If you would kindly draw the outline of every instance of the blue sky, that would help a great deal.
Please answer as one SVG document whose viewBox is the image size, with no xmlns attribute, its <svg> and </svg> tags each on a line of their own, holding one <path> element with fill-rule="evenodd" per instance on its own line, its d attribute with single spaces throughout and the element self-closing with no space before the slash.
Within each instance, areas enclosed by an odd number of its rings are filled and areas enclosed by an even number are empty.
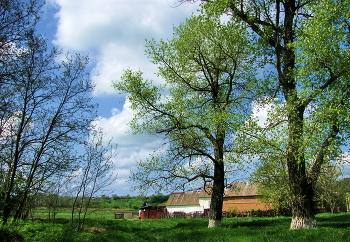
<svg viewBox="0 0 350 242">
<path fill-rule="evenodd" d="M 157 84 L 163 81 L 154 74 L 157 70 L 156 66 L 149 62 L 144 51 L 145 39 L 171 39 L 173 31 L 173 27 L 177 26 L 199 8 L 199 3 L 179 5 L 177 0 L 48 0 L 43 10 L 42 19 L 38 27 L 39 33 L 46 35 L 50 44 L 57 46 L 65 52 L 89 55 L 90 59 L 88 70 L 91 74 L 91 78 L 96 86 L 93 96 L 93 101 L 99 103 L 99 119 L 95 121 L 96 125 L 104 129 L 107 141 L 113 138 L 113 143 L 118 145 L 117 155 L 114 160 L 115 166 L 115 171 L 118 175 L 116 182 L 110 187 L 107 195 L 115 194 L 120 195 L 139 195 L 131 190 L 134 184 L 127 182 L 131 170 L 135 169 L 136 162 L 145 158 L 160 145 L 161 139 L 145 135 L 132 135 L 127 124 L 131 119 L 133 114 L 125 100 L 125 95 L 120 95 L 111 87 L 112 81 L 118 81 L 124 69 L 131 68 L 135 70 L 143 70 L 145 78 L 153 80 Z M 267 109 L 263 109 L 255 115 L 265 121 Z"/>
<path fill-rule="evenodd" d="M 98 120 L 94 122 L 106 132 L 106 140 L 113 138 L 113 143 L 118 144 L 117 155 L 114 160 L 118 180 L 110 188 L 110 194 L 125 195 L 138 195 L 130 189 L 134 185 L 127 182 L 131 170 L 135 169 L 136 162 L 147 157 L 153 150 L 159 146 L 160 140 L 146 135 L 132 135 L 127 124 L 132 117 L 132 112 L 124 102 L 125 96 L 118 94 L 111 86 L 112 82 L 119 79 L 124 69 L 130 68 L 144 71 L 146 78 L 153 79 L 155 83 L 163 82 L 154 74 L 157 70 L 155 66 L 149 62 L 144 51 L 145 39 L 171 39 L 173 31 L 173 27 L 177 26 L 199 8 L 199 3 L 179 5 L 177 0 L 63 0 L 47 0 L 38 28 L 39 33 L 46 36 L 50 45 L 62 48 L 64 52 L 77 53 L 90 56 L 90 63 L 88 67 L 92 80 L 96 86 L 93 96 L 93 101 L 99 103 Z"/>
</svg>

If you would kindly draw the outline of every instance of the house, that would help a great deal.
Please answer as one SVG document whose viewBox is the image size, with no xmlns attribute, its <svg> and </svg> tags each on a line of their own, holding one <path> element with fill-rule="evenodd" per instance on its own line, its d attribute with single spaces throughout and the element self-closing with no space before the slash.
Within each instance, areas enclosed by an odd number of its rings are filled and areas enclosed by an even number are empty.
<svg viewBox="0 0 350 242">
<path fill-rule="evenodd" d="M 210 203 L 210 199 L 204 198 L 200 198 L 201 191 L 194 191 L 192 192 L 180 192 L 172 193 L 169 197 L 168 201 L 165 203 L 167 211 L 167 212 L 171 214 L 175 212 L 189 213 L 204 212 L 205 209 L 209 209 Z"/>
<path fill-rule="evenodd" d="M 256 210 L 258 209 L 263 210 L 268 210 L 272 209 L 272 204 L 261 201 L 262 196 L 258 194 L 258 184 L 252 184 L 248 182 L 237 182 L 231 184 L 230 188 L 226 189 L 224 194 L 223 203 L 223 211 L 228 211 L 233 208 L 238 212 L 243 212 L 248 211 L 252 209 Z"/>
<path fill-rule="evenodd" d="M 261 197 L 257 192 L 258 188 L 258 184 L 251 184 L 247 182 L 237 182 L 231 184 L 230 188 L 226 189 L 224 193 L 223 204 L 223 212 L 226 212 L 233 208 L 238 212 L 248 211 L 252 209 L 256 210 L 258 209 L 263 210 L 267 210 L 271 209 L 271 204 L 260 201 Z M 211 197 L 210 190 L 208 188 L 202 191 L 186 192 L 180 192 L 172 193 L 166 203 L 167 212 L 171 214 L 175 212 L 191 213 L 200 212 L 204 212 L 205 210 L 210 208 L 210 203 Z"/>
</svg>

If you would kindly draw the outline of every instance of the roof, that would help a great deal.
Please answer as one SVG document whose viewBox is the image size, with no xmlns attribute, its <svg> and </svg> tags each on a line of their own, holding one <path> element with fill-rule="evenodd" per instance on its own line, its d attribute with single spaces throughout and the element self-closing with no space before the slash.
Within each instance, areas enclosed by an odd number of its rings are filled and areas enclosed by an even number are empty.
<svg viewBox="0 0 350 242">
<path fill-rule="evenodd" d="M 258 185 L 257 183 L 251 184 L 253 183 L 243 182 L 236 182 L 231 184 L 230 188 L 226 189 L 224 195 L 224 197 L 243 196 L 255 196 L 259 195 L 258 192 Z"/>
<path fill-rule="evenodd" d="M 258 185 L 257 183 L 251 184 L 253 183 L 243 182 L 234 182 L 236 183 L 231 183 L 229 188 L 224 190 L 224 197 L 243 196 L 255 196 L 259 195 L 257 189 L 258 191 Z M 208 185 L 202 192 L 201 190 L 199 197 L 202 198 L 210 198 L 211 196 L 211 186 L 213 185 Z"/>
<path fill-rule="evenodd" d="M 211 198 L 211 185 L 208 185 L 205 189 L 201 191 L 187 192 L 182 192 L 172 193 L 169 198 L 165 205 L 168 206 L 180 206 L 199 205 L 199 198 Z M 224 197 L 247 196 L 258 196 L 258 184 L 255 183 L 253 184 L 246 182 L 236 182 L 231 184 L 230 188 L 226 189 L 224 193 Z"/>
<path fill-rule="evenodd" d="M 196 191 L 192 192 L 186 192 L 172 193 L 169 197 L 168 201 L 166 202 L 166 206 L 178 206 L 195 205 L 199 205 L 199 197 L 200 191 Z"/>
<path fill-rule="evenodd" d="M 202 198 L 211 198 L 211 192 L 212 194 L 211 185 L 207 185 L 209 186 L 206 186 L 206 188 L 200 192 L 199 197 Z"/>
</svg>

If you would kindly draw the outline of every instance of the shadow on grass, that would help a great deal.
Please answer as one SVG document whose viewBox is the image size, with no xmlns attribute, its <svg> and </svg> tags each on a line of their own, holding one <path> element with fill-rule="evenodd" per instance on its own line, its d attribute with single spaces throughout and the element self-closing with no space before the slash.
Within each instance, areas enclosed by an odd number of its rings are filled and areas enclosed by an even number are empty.
<svg viewBox="0 0 350 242">
<path fill-rule="evenodd" d="M 290 226 L 291 218 L 287 217 L 283 217 L 279 218 L 247 218 L 243 221 L 237 218 L 238 219 L 230 220 L 226 220 L 224 224 L 224 227 L 232 228 L 243 227 L 248 227 L 258 229 L 265 227 L 273 227 L 277 226 L 279 227 L 284 226 L 288 227 Z"/>
<path fill-rule="evenodd" d="M 208 220 L 206 219 L 195 220 L 189 219 L 188 221 L 182 222 L 179 223 L 172 227 L 175 229 L 192 229 L 190 230 L 197 229 L 206 228 L 208 225 Z"/>
<path fill-rule="evenodd" d="M 86 230 L 82 232 L 77 232 L 71 229 L 69 219 L 56 219 L 56 224 L 43 220 L 38 221 L 38 224 L 33 223 L 30 227 L 26 229 L 29 241 L 52 241 L 52 237 L 56 241 L 92 241 L 96 242 L 123 241 L 131 241 L 135 242 L 144 241 L 179 241 L 183 242 L 188 241 L 234 241 L 257 242 L 267 242 L 275 241 L 284 242 L 291 241 L 295 242 L 314 241 L 347 241 L 350 236 L 350 231 L 344 228 L 350 226 L 350 214 L 342 214 L 338 215 L 318 215 L 317 220 L 319 224 L 319 229 L 305 230 L 289 230 L 291 219 L 290 217 L 269 218 L 228 218 L 223 220 L 222 228 L 207 229 L 208 219 L 174 219 L 152 220 L 122 220 L 86 219 L 85 226 Z"/>
<path fill-rule="evenodd" d="M 350 214 L 346 213 L 341 213 L 339 214 L 321 214 L 316 217 L 316 222 L 317 220 L 318 227 L 340 228 L 349 228 L 350 226 Z"/>
</svg>

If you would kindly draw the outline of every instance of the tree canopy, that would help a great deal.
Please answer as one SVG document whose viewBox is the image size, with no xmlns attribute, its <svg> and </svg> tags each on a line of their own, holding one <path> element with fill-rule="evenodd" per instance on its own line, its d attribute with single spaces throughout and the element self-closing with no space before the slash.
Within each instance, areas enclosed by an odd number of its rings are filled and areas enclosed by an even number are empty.
<svg viewBox="0 0 350 242">
<path fill-rule="evenodd" d="M 122 92 L 129 93 L 128 99 L 136 113 L 135 117 L 131 124 L 133 129 L 137 132 L 145 132 L 164 135 L 164 146 L 149 159 L 139 163 L 139 169 L 133 176 L 134 180 L 140 183 L 142 187 L 159 185 L 166 188 L 177 188 L 174 184 L 181 186 L 199 179 L 203 181 L 212 183 L 210 216 L 209 227 L 219 226 L 222 214 L 222 202 L 225 183 L 225 165 L 229 166 L 230 162 L 237 162 L 232 154 L 234 143 L 234 135 L 236 131 L 249 115 L 251 108 L 250 104 L 257 84 L 255 76 L 257 71 L 251 65 L 254 55 L 254 48 L 249 45 L 249 40 L 246 32 L 241 26 L 231 22 L 224 23 L 217 18 L 208 18 L 201 16 L 194 16 L 175 29 L 173 38 L 168 41 L 158 41 L 152 40 L 147 42 L 147 53 L 153 62 L 159 66 L 159 76 L 163 78 L 166 83 L 162 86 L 154 86 L 150 80 L 143 80 L 141 71 L 125 70 L 120 82 L 114 82 L 114 87 Z"/>
<path fill-rule="evenodd" d="M 243 1 L 209 0 L 202 3 L 203 10 L 210 15 L 220 16 L 225 14 L 230 16 L 232 22 L 241 24 L 257 37 L 260 48 L 265 56 L 266 64 L 273 67 L 265 76 L 270 90 L 275 90 L 275 95 L 270 96 L 270 100 L 283 105 L 283 121 L 278 114 L 270 127 L 275 127 L 281 123 L 286 123 L 287 135 L 287 142 L 284 150 L 285 154 L 283 162 L 287 165 L 289 188 L 291 192 L 293 220 L 290 228 L 307 228 L 316 226 L 314 214 L 314 202 L 315 188 L 322 166 L 329 158 L 330 152 L 349 138 L 349 71 L 347 67 L 349 63 L 349 33 L 350 5 L 348 1 L 335 1 L 331 0 L 309 1 L 281 0 L 271 1 L 249 0 Z"/>
<path fill-rule="evenodd" d="M 12 215 L 15 220 L 26 216 L 31 205 L 30 196 L 44 191 L 48 181 L 52 177 L 63 171 L 72 170 L 74 166 L 76 145 L 80 144 L 88 133 L 90 124 L 95 117 L 95 105 L 91 103 L 91 93 L 93 86 L 85 70 L 89 58 L 77 54 L 62 56 L 62 52 L 55 48 L 48 50 L 45 37 L 36 35 L 35 26 L 39 18 L 40 1 L 27 1 L 13 0 L 9 1 L 1 1 L 0 36 L 0 84 L 1 88 L 0 103 L 0 151 L 1 207 L 4 225 Z M 57 62 L 58 56 L 63 61 Z"/>
</svg>

